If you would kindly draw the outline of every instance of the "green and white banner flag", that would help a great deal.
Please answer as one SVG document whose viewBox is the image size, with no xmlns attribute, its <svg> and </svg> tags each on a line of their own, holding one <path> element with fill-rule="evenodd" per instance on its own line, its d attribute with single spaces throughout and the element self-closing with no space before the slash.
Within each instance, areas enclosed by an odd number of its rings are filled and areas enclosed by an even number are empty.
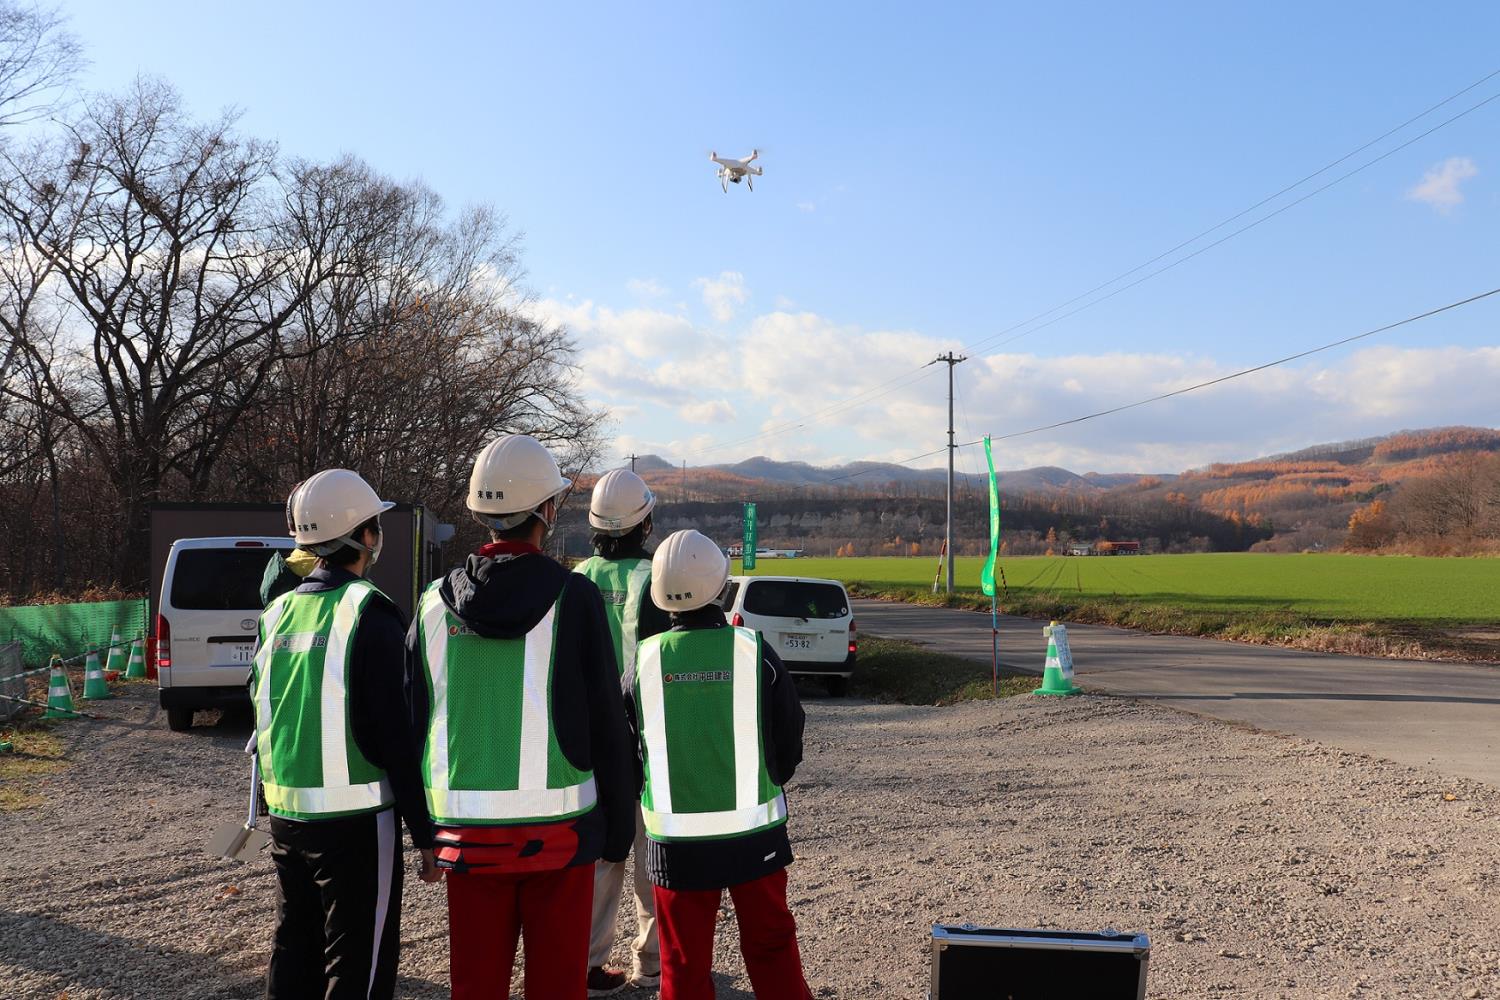
<svg viewBox="0 0 1500 1000">
<path fill-rule="evenodd" d="M 758 538 L 756 514 L 756 504 L 751 502 L 743 503 L 744 513 L 743 517 L 742 554 L 742 571 L 748 571 L 754 569 L 756 564 L 756 551 L 758 543 Z"/>
<path fill-rule="evenodd" d="M 989 436 L 985 436 L 984 441 L 985 451 L 989 474 L 990 551 L 981 573 L 981 586 L 984 594 L 993 597 L 995 593 L 995 576 L 1000 536 L 1000 511 L 998 499 L 997 482 Z"/>
</svg>

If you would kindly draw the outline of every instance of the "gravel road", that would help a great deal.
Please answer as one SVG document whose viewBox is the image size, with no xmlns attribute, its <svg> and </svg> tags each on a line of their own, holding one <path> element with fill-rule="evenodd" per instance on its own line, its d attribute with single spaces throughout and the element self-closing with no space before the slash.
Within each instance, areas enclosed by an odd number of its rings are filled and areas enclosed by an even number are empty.
<svg viewBox="0 0 1500 1000">
<path fill-rule="evenodd" d="M 1500 997 L 1500 793 L 1490 787 L 1105 695 L 922 708 L 827 700 L 809 692 L 807 760 L 790 790 L 798 864 L 791 870 L 791 893 L 810 981 L 819 998 L 916 998 L 926 995 L 928 926 L 934 921 L 1147 932 L 1153 944 L 1148 996 L 1166 998 Z M 137 685 L 99 709 L 109 721 L 66 723 L 74 768 L 43 780 L 47 805 L 0 816 L 0 993 L 9 998 L 249 998 L 259 996 L 273 916 L 273 875 L 267 858 L 243 867 L 209 857 L 201 849 L 214 827 L 233 819 L 243 792 L 247 719 L 230 717 L 181 735 L 168 732 L 148 686 Z M 443 894 L 408 875 L 400 997 L 447 996 Z M 719 941 L 720 997 L 750 996 L 737 953 L 732 914 L 726 914 Z"/>
</svg>

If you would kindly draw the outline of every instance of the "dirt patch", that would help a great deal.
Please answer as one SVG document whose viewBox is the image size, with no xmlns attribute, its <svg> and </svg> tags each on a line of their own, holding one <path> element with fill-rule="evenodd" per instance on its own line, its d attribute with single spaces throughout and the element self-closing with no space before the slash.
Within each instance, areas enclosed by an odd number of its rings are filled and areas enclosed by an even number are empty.
<svg viewBox="0 0 1500 1000">
<path fill-rule="evenodd" d="M 1154 998 L 1500 997 L 1500 793 L 1489 787 L 1128 701 L 1091 696 L 1065 700 L 1015 698 L 934 708 L 827 699 L 808 692 L 807 760 L 789 790 L 796 863 L 790 889 L 813 993 L 820 998 L 917 998 L 926 995 L 928 931 L 934 921 L 1146 932 L 1153 943 L 1149 995 Z M 259 997 L 273 919 L 274 885 L 268 858 L 242 867 L 208 857 L 200 848 L 215 826 L 235 816 L 245 779 L 245 716 L 170 734 L 147 692 L 138 689 L 98 707 L 110 720 L 59 725 L 76 768 L 35 780 L 42 805 L 0 817 L 7 859 L 0 873 L 0 978 L 8 998 Z M 407 876 L 400 997 L 446 997 L 446 922 L 442 891 Z M 716 946 L 721 998 L 750 997 L 728 911 Z"/>
</svg>

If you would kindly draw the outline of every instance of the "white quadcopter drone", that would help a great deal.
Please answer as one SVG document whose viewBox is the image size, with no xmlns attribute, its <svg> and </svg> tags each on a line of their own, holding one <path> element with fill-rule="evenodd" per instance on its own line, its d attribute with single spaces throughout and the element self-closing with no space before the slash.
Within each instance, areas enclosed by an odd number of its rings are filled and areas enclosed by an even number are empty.
<svg viewBox="0 0 1500 1000">
<path fill-rule="evenodd" d="M 710 153 L 710 159 L 719 165 L 717 175 L 723 189 L 727 193 L 729 183 L 739 184 L 743 179 L 749 189 L 753 191 L 752 176 L 759 176 L 763 174 L 762 168 L 749 165 L 760 156 L 757 148 L 745 159 L 720 158 L 715 151 Z"/>
</svg>

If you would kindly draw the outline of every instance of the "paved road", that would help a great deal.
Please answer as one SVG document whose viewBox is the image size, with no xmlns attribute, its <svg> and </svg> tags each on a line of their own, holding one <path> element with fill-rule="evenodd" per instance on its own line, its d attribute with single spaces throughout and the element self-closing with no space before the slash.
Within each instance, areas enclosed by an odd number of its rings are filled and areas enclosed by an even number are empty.
<svg viewBox="0 0 1500 1000">
<path fill-rule="evenodd" d="M 1068 629 L 1079 683 L 1113 694 L 1143 698 L 1206 715 L 1292 734 L 1403 763 L 1500 785 L 1500 668 L 1481 665 L 1390 660 L 1328 655 L 1186 637 L 1153 635 L 1102 626 L 1070 625 Z M 853 611 L 862 634 L 911 640 L 988 663 L 991 655 L 990 618 L 980 613 L 856 599 Z M 1039 674 L 1046 654 L 1039 621 L 1002 616 L 1000 624 L 1001 663 L 1008 667 Z"/>
</svg>

